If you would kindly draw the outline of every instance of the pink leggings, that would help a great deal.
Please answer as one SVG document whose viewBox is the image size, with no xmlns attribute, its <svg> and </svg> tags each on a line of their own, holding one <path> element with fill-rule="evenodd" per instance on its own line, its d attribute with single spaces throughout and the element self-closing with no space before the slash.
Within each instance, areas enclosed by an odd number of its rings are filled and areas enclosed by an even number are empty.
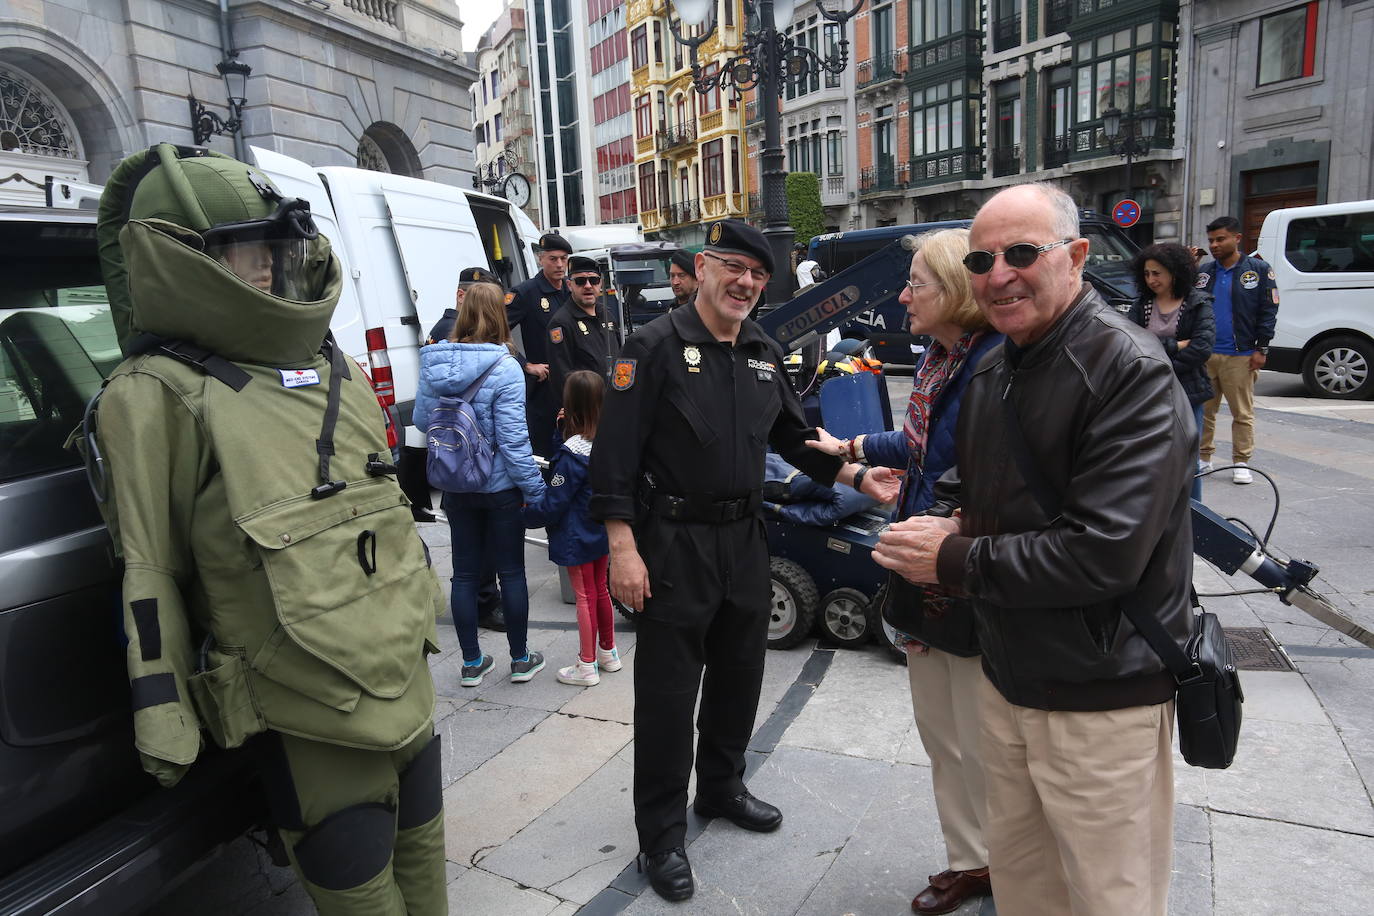
<svg viewBox="0 0 1374 916">
<path fill-rule="evenodd" d="M 608 590 L 607 578 L 608 556 L 603 556 L 594 561 L 568 568 L 569 576 L 576 598 L 577 616 L 580 640 L 580 659 L 585 662 L 596 661 L 595 649 L 600 635 L 600 648 L 607 651 L 615 646 L 613 627 L 613 610 Z"/>
</svg>

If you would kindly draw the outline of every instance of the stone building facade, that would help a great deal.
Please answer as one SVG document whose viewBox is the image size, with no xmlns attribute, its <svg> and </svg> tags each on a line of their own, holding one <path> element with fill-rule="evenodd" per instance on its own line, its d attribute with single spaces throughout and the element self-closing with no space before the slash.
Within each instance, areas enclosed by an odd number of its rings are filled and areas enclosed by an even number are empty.
<svg viewBox="0 0 1374 916">
<path fill-rule="evenodd" d="M 230 0 L 223 19 L 217 4 L 195 0 L 0 0 L 0 79 L 5 87 L 0 105 L 0 173 L 30 176 L 56 172 L 79 181 L 103 182 L 124 155 L 162 140 L 190 146 L 193 141 L 189 95 L 226 118 L 226 90 L 215 65 L 232 57 L 253 68 L 246 85 L 241 138 L 245 146 L 260 145 L 319 166 L 356 164 L 468 187 L 474 170 L 469 86 L 476 74 L 461 62 L 459 12 L 452 0 Z M 233 155 L 232 137 L 214 136 L 207 146 Z"/>
<path fill-rule="evenodd" d="M 1240 218 L 1247 246 L 1256 242 L 1265 214 L 1276 208 L 1374 198 L 1374 85 L 1374 3 L 1369 0 L 1264 0 L 1218 0 L 1193 4 L 1188 125 L 1185 141 L 1185 222 L 1190 241 L 1200 245 L 1207 223 L 1223 214 Z"/>
</svg>

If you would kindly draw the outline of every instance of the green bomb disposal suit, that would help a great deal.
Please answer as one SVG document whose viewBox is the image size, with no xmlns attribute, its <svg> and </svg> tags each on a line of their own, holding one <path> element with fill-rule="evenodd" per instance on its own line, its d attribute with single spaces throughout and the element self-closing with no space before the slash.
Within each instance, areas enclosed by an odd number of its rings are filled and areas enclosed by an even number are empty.
<svg viewBox="0 0 1374 916">
<path fill-rule="evenodd" d="M 273 270 L 293 269 L 296 291 L 261 291 L 208 253 L 212 227 L 246 225 L 282 212 L 282 199 L 261 174 L 232 159 L 163 145 L 124 160 L 101 201 L 102 252 L 112 303 L 123 304 L 121 260 L 127 271 L 127 330 L 202 348 L 237 367 L 236 386 L 154 348 L 127 359 L 112 375 L 99 403 L 97 440 L 107 469 L 107 517 L 125 562 L 123 595 L 137 747 L 146 770 L 170 787 L 197 757 L 203 728 L 224 749 L 245 746 L 259 761 L 273 815 L 297 872 L 322 914 L 436 914 L 446 912 L 440 750 L 432 725 L 434 690 L 425 655 L 436 650 L 435 614 L 443 599 L 389 462 L 381 409 L 364 375 L 344 356 L 340 380 L 321 349 L 341 288 L 341 268 L 322 235 L 300 241 L 298 263 L 278 257 Z M 327 496 L 312 496 L 325 470 L 318 448 L 333 380 L 339 383 Z"/>
</svg>

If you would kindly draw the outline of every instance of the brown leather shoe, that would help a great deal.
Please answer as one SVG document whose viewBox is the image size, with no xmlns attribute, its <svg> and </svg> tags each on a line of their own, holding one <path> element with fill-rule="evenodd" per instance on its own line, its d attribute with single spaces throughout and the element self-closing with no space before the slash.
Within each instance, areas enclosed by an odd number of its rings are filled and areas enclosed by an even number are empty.
<svg viewBox="0 0 1374 916">
<path fill-rule="evenodd" d="M 947 870 L 937 875 L 929 876 L 930 884 L 912 900 L 911 908 L 915 913 L 927 916 L 950 913 L 970 898 L 991 895 L 990 879 L 986 868 L 972 871 Z"/>
</svg>

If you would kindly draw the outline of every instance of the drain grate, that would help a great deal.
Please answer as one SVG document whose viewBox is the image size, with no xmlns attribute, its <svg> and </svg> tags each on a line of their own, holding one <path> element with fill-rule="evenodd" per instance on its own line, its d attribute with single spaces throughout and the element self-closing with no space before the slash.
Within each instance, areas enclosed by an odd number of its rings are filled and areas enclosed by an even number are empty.
<svg viewBox="0 0 1374 916">
<path fill-rule="evenodd" d="M 1294 671 L 1294 667 L 1267 629 L 1266 628 L 1228 628 L 1224 630 L 1227 641 L 1238 670 L 1278 671 Z"/>
</svg>

